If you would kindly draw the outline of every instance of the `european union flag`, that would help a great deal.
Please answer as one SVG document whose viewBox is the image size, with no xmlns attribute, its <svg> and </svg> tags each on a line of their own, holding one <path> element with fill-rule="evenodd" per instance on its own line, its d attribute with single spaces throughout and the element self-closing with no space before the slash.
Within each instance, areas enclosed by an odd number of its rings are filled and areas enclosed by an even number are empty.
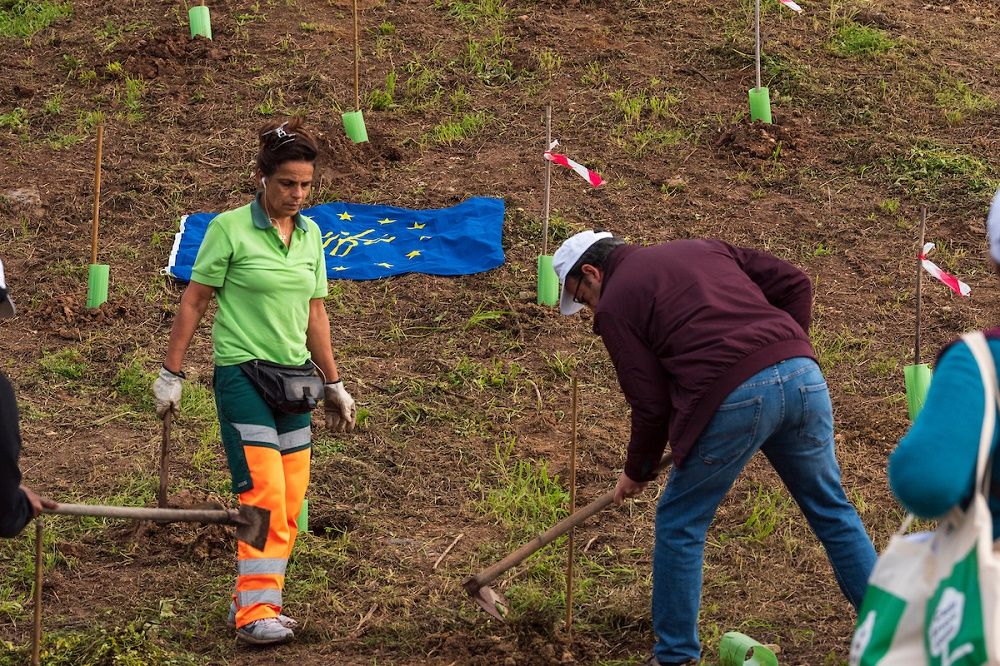
<svg viewBox="0 0 1000 666">
<path fill-rule="evenodd" d="M 476 197 L 449 208 L 417 210 L 378 205 L 331 202 L 303 210 L 304 214 L 316 222 L 322 233 L 328 278 L 368 280 L 411 272 L 439 275 L 458 275 L 482 272 L 503 265 L 502 232 L 504 201 L 496 198 Z M 194 261 L 213 213 L 196 213 L 182 217 L 180 230 L 176 235 L 166 273 L 180 280 L 189 281 Z"/>
</svg>

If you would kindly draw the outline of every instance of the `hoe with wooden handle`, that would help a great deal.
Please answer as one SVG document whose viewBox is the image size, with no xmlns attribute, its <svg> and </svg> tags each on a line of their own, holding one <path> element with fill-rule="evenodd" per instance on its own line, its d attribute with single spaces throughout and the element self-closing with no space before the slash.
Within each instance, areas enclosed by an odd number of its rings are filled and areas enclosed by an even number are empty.
<svg viewBox="0 0 1000 666">
<path fill-rule="evenodd" d="M 238 539 L 259 550 L 263 550 L 269 532 L 270 510 L 244 504 L 238 509 L 183 509 L 131 507 L 80 504 L 57 504 L 55 509 L 44 508 L 42 512 L 56 514 L 146 520 L 160 522 L 191 522 L 230 525 L 236 526 L 236 535 Z"/>
<path fill-rule="evenodd" d="M 496 619 L 503 621 L 509 604 L 503 595 L 494 590 L 488 585 L 504 573 L 522 562 L 537 551 L 544 547 L 612 504 L 615 490 L 611 490 L 587 505 L 579 509 L 520 547 L 495 564 L 472 576 L 463 583 L 463 587 L 481 608 Z M 657 469 L 657 473 L 665 469 L 672 460 L 672 454 L 668 452 L 662 457 Z"/>
</svg>

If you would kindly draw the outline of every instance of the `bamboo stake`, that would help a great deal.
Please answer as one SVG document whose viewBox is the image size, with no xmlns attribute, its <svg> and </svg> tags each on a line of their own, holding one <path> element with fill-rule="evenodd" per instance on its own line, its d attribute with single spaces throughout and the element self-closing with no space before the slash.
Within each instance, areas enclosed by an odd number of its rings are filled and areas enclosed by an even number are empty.
<svg viewBox="0 0 1000 666">
<path fill-rule="evenodd" d="M 571 516 L 575 511 L 577 441 L 578 387 L 576 375 L 572 379 L 572 427 L 570 461 L 570 506 L 569 511 Z M 568 533 L 566 587 L 566 629 L 568 635 L 572 636 L 573 584 L 573 571 L 575 526 Z"/>
<path fill-rule="evenodd" d="M 762 81 L 761 72 L 761 51 L 760 18 L 760 0 L 755 0 L 755 41 L 756 45 L 755 54 L 756 78 L 756 89 L 760 90 Z"/>
<path fill-rule="evenodd" d="M 98 125 L 97 147 L 95 171 L 95 177 L 93 210 L 92 229 L 91 256 L 91 264 L 97 264 L 98 231 L 99 229 L 99 217 L 101 178 L 102 151 L 103 141 L 103 122 Z"/>
<path fill-rule="evenodd" d="M 543 236 L 542 255 L 547 255 L 548 229 L 549 225 L 550 211 L 551 171 L 551 160 L 545 160 L 544 185 L 543 224 Z M 546 141 L 544 150 L 549 151 L 552 142 L 551 133 L 551 114 L 552 108 L 550 103 L 546 108 Z"/>
<path fill-rule="evenodd" d="M 355 66 L 355 84 L 356 110 L 360 112 L 360 40 L 359 19 L 358 0 L 354 0 L 353 4 L 354 18 L 354 24 Z"/>
<path fill-rule="evenodd" d="M 921 312 L 921 303 L 922 261 L 920 257 L 923 253 L 923 248 L 925 241 L 925 233 L 927 210 L 926 205 L 921 205 L 920 210 L 919 238 L 918 253 L 916 264 L 916 281 L 915 334 L 914 365 L 920 365 L 920 356 L 921 334 L 920 328 Z"/>
<path fill-rule="evenodd" d="M 40 666 L 40 648 L 42 633 L 42 579 L 43 569 L 42 565 L 43 545 L 43 521 L 40 517 L 36 519 L 35 542 L 35 579 L 34 602 L 34 620 L 32 640 L 32 666 Z"/>
</svg>

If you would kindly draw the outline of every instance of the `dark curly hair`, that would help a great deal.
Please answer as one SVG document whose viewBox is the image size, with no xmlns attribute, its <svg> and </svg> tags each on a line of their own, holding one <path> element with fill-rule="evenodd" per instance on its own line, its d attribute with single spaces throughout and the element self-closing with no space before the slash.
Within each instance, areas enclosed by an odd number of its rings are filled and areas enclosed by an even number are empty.
<svg viewBox="0 0 1000 666">
<path fill-rule="evenodd" d="M 283 162 L 298 161 L 315 162 L 319 152 L 317 142 L 310 132 L 304 128 L 302 118 L 294 117 L 286 121 L 273 120 L 258 129 L 259 149 L 257 160 L 257 168 L 265 176 L 271 176 Z"/>
</svg>

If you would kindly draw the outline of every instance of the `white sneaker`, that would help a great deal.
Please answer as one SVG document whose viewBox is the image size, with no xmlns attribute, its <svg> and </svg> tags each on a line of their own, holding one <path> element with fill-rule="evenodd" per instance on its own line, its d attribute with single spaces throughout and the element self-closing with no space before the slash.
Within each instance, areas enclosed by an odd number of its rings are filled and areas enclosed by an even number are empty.
<svg viewBox="0 0 1000 666">
<path fill-rule="evenodd" d="M 292 630 L 282 625 L 277 618 L 265 618 L 254 621 L 243 627 L 237 629 L 237 639 L 243 642 L 255 645 L 270 645 L 288 642 L 294 638 L 294 634 Z"/>
<path fill-rule="evenodd" d="M 296 620 L 284 614 L 279 614 L 277 618 L 278 622 L 285 628 L 293 630 L 299 628 L 300 623 Z M 230 628 L 236 628 L 236 613 L 237 611 L 235 603 L 231 603 L 227 620 L 227 626 Z"/>
</svg>

